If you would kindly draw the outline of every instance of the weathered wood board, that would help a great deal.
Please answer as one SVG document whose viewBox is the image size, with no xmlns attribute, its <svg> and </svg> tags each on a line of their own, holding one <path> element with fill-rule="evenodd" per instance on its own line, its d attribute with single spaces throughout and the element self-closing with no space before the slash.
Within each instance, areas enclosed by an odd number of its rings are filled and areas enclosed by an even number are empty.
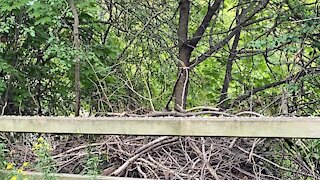
<svg viewBox="0 0 320 180">
<path fill-rule="evenodd" d="M 85 175 L 67 174 L 60 173 L 58 174 L 52 174 L 52 176 L 56 178 L 58 180 L 137 180 L 141 178 L 130 178 L 120 177 L 102 176 L 91 176 Z M 26 176 L 33 180 L 43 180 L 43 175 L 42 173 L 34 172 L 24 172 L 25 176 Z M 9 174 L 9 172 L 7 171 L 0 171 L 0 177 L 1 179 L 5 177 L 5 175 Z M 150 178 L 149 180 L 151 180 Z"/>
<path fill-rule="evenodd" d="M 228 137 L 281 137 L 304 138 L 320 138 L 320 118 L 316 117 L 211 117 L 213 118 L 197 117 L 184 118 L 178 117 L 103 117 L 81 117 L 77 118 L 73 117 L 34 117 L 2 116 L 0 119 L 0 131 L 5 132 L 28 132 L 51 133 L 105 134 L 112 135 L 116 134 L 129 135 L 162 135 L 185 136 L 205 136 Z"/>
</svg>

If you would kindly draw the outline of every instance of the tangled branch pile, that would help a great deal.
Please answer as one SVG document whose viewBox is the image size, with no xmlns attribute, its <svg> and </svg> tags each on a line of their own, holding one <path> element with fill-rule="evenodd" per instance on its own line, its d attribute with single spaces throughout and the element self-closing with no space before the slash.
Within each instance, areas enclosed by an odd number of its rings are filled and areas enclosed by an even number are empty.
<svg viewBox="0 0 320 180">
<path fill-rule="evenodd" d="M 86 162 L 90 155 L 98 155 L 101 160 L 99 167 L 102 175 L 106 175 L 126 177 L 152 178 L 161 179 L 298 179 L 304 177 L 310 177 L 317 178 L 316 170 L 312 170 L 302 158 L 289 153 L 284 145 L 284 141 L 280 139 L 225 138 L 201 137 L 177 137 L 163 136 L 159 137 L 143 136 L 92 136 L 78 135 L 67 136 L 47 135 L 45 139 L 49 141 L 53 148 L 53 157 L 56 163 L 57 172 L 81 174 L 85 174 Z M 9 143 L 12 158 L 21 163 L 27 161 L 34 161 L 35 157 L 32 151 L 31 138 L 35 138 L 34 134 L 23 134 L 16 143 Z"/>
</svg>

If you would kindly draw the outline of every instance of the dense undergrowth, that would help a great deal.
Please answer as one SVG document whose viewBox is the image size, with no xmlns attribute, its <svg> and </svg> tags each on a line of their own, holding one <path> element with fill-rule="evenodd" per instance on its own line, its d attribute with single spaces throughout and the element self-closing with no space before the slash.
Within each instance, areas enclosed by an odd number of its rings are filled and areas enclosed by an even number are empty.
<svg viewBox="0 0 320 180">
<path fill-rule="evenodd" d="M 259 138 L 260 139 L 246 138 L 181 137 L 164 136 L 160 137 L 140 136 L 115 136 L 69 135 L 13 134 L 1 134 L 2 143 L 1 148 L 1 169 L 11 171 L 6 179 L 29 179 L 30 177 L 25 176 L 24 171 L 38 171 L 44 173 L 44 179 L 55 179 L 53 173 L 85 174 L 92 175 L 93 180 L 96 175 L 164 179 L 293 179 L 319 179 L 319 154 L 318 150 L 319 142 L 315 140 L 291 139 Z"/>
</svg>

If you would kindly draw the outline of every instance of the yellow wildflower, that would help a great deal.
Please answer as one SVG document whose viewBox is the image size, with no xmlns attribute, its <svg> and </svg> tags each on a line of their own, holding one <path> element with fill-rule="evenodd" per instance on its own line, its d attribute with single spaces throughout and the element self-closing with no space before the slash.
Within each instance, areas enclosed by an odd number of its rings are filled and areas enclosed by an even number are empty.
<svg viewBox="0 0 320 180">
<path fill-rule="evenodd" d="M 22 166 L 23 167 L 24 167 L 28 166 L 29 162 L 24 162 Z"/>
<path fill-rule="evenodd" d="M 6 170 L 10 170 L 14 168 L 14 165 L 12 163 L 8 163 L 6 167 Z"/>
<path fill-rule="evenodd" d="M 33 149 L 36 150 L 41 149 L 43 145 L 41 144 L 36 144 Z"/>
<path fill-rule="evenodd" d="M 40 143 L 43 143 L 44 142 L 44 138 L 43 137 L 39 137 L 37 141 Z"/>
<path fill-rule="evenodd" d="M 17 178 L 18 177 L 14 176 L 9 179 L 11 180 L 17 180 Z"/>
</svg>

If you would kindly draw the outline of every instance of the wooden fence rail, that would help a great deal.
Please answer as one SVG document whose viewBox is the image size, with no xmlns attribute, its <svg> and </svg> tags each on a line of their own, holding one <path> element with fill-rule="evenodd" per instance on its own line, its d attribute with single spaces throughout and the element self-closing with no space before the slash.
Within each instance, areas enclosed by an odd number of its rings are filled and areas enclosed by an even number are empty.
<svg viewBox="0 0 320 180">
<path fill-rule="evenodd" d="M 154 117 L 150 118 L 130 117 L 83 117 L 79 118 L 69 117 L 31 117 L 3 116 L 0 119 L 0 132 L 27 132 L 50 133 L 106 134 L 111 135 L 115 134 L 130 135 L 162 135 L 185 136 L 196 136 L 243 137 L 277 137 L 300 138 L 320 138 L 320 117 L 221 117 L 215 118 L 193 117 L 189 118 L 171 117 Z"/>
<path fill-rule="evenodd" d="M 277 137 L 300 138 L 320 138 L 320 118 L 312 117 L 225 117 L 213 118 L 194 117 L 190 118 L 168 117 L 139 118 L 127 117 L 84 117 L 80 118 L 68 117 L 32 117 L 0 116 L 0 132 L 23 132 L 46 133 L 57 133 L 100 134 L 106 134 L 111 135 L 115 134 L 130 135 L 162 135 L 185 136 L 195 136 L 252 137 Z M 60 180 L 90 179 L 90 176 L 83 176 L 67 174 L 54 174 Z M 31 172 L 27 175 L 36 179 L 41 179 L 41 174 Z M 126 178 L 108 177 L 104 177 L 100 176 L 95 179 L 116 179 L 124 179 Z"/>
<path fill-rule="evenodd" d="M 68 174 L 61 173 L 57 174 L 52 174 L 55 179 L 62 180 L 138 180 L 138 178 L 128 178 L 120 177 L 102 176 L 94 176 L 84 175 Z M 24 172 L 26 177 L 32 177 L 29 179 L 36 180 L 45 180 L 43 175 L 42 173 L 34 172 Z M 0 171 L 0 179 L 5 179 L 4 177 L 9 174 L 10 174 L 10 171 Z M 147 180 L 149 179 L 145 179 L 143 180 Z M 149 180 L 151 180 L 150 178 Z"/>
</svg>

